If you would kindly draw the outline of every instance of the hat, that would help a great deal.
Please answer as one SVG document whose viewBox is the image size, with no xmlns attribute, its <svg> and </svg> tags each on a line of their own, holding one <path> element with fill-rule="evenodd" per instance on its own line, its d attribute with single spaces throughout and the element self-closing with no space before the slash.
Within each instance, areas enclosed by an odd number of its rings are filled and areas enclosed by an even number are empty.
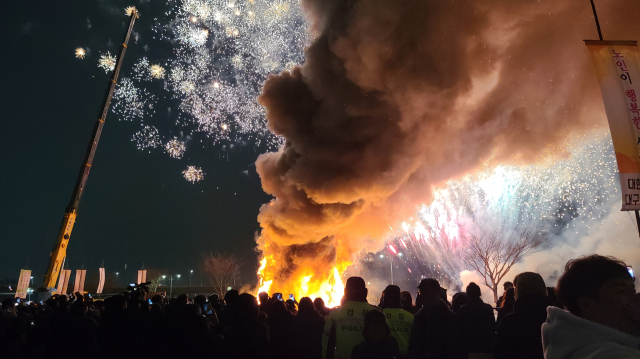
<svg viewBox="0 0 640 359">
<path fill-rule="evenodd" d="M 427 278 L 422 280 L 417 288 L 422 290 L 431 291 L 435 292 L 441 288 L 439 283 L 436 279 L 432 278 Z"/>
<path fill-rule="evenodd" d="M 542 277 L 538 273 L 530 272 L 523 272 L 516 276 L 515 283 L 516 281 L 515 294 L 516 299 L 520 298 L 527 295 L 532 295 L 547 296 L 547 291 L 546 286 Z"/>
<path fill-rule="evenodd" d="M 363 278 L 359 277 L 349 277 L 346 283 L 345 290 L 349 292 L 359 292 L 365 290 L 366 288 L 365 282 Z"/>
<path fill-rule="evenodd" d="M 384 289 L 383 294 L 384 292 L 385 296 L 395 296 L 399 298 L 400 296 L 401 291 L 399 287 L 395 285 L 389 285 Z"/>
</svg>

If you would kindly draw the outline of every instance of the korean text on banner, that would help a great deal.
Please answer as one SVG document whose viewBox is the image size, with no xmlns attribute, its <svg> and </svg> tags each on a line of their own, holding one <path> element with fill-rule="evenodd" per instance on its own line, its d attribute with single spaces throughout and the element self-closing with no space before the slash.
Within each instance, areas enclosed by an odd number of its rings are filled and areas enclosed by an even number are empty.
<svg viewBox="0 0 640 359">
<path fill-rule="evenodd" d="M 640 108 L 639 104 L 640 88 L 640 70 L 638 64 L 639 55 L 637 41 L 606 41 L 586 40 L 585 42 L 593 58 L 613 142 L 620 177 L 623 211 L 640 210 Z"/>
<path fill-rule="evenodd" d="M 26 298 L 31 275 L 31 270 L 28 270 L 22 269 L 20 273 L 20 275 L 15 295 L 16 298 Z"/>
</svg>

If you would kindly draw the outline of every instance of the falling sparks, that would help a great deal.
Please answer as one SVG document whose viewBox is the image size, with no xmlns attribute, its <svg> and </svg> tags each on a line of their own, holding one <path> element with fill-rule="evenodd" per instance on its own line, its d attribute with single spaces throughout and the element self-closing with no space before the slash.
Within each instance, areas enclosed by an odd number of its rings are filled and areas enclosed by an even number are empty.
<svg viewBox="0 0 640 359">
<path fill-rule="evenodd" d="M 178 158 L 176 159 L 182 158 L 183 155 L 186 149 L 184 142 L 174 139 L 166 143 L 165 147 L 165 151 L 173 158 Z"/>
<path fill-rule="evenodd" d="M 150 66 L 150 73 L 152 77 L 157 79 L 161 79 L 165 77 L 165 69 L 159 65 L 155 64 Z"/>
<path fill-rule="evenodd" d="M 84 59 L 86 55 L 86 53 L 85 49 L 80 47 L 75 50 L 75 54 L 76 58 L 80 59 Z"/>
<path fill-rule="evenodd" d="M 98 62 L 98 67 L 100 67 L 104 69 L 106 74 L 107 73 L 114 70 L 116 65 L 116 58 L 110 54 L 110 52 L 105 53 L 107 54 L 102 54 Z"/>
<path fill-rule="evenodd" d="M 151 148 L 155 148 L 162 145 L 158 131 L 155 127 L 151 126 L 144 126 L 140 131 L 136 132 L 133 136 L 132 141 L 136 143 L 138 149 L 143 150 Z"/>
<path fill-rule="evenodd" d="M 204 177 L 204 173 L 202 172 L 201 168 L 193 166 L 188 166 L 187 170 L 186 170 L 182 172 L 185 179 L 193 183 L 201 181 Z"/>
</svg>

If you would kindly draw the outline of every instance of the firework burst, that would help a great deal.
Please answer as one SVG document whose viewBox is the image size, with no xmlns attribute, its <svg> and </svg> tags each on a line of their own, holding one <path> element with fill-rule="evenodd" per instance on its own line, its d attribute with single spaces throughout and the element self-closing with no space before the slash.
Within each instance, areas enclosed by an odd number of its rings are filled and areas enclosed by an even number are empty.
<svg viewBox="0 0 640 359">
<path fill-rule="evenodd" d="M 76 58 L 80 59 L 84 59 L 86 55 L 86 53 L 85 49 L 80 47 L 75 50 L 75 54 Z"/>
<path fill-rule="evenodd" d="M 165 151 L 173 158 L 178 158 L 176 159 L 182 158 L 183 155 L 186 149 L 184 142 L 176 140 L 175 138 L 166 143 L 165 147 Z"/>
<path fill-rule="evenodd" d="M 193 183 L 201 181 L 204 177 L 204 173 L 202 172 L 201 168 L 193 166 L 188 166 L 187 170 L 186 170 L 182 172 L 185 179 Z"/>
<path fill-rule="evenodd" d="M 150 66 L 150 71 L 151 77 L 158 79 L 161 79 L 165 77 L 165 69 L 159 65 L 155 64 Z"/>
<path fill-rule="evenodd" d="M 135 18 L 139 18 L 139 14 L 136 8 L 137 7 L 132 6 L 128 6 L 130 7 L 125 8 L 125 15 L 130 17 L 134 15 L 137 17 Z"/>
<path fill-rule="evenodd" d="M 116 65 L 116 57 L 112 56 L 109 51 L 105 54 L 102 54 L 98 62 L 98 67 L 105 69 L 105 73 L 107 73 L 114 70 Z"/>
</svg>

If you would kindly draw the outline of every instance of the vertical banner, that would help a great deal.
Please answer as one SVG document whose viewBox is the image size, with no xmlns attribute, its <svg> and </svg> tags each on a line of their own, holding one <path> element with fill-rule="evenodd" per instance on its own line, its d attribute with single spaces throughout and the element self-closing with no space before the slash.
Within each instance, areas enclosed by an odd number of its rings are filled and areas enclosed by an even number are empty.
<svg viewBox="0 0 640 359">
<path fill-rule="evenodd" d="M 137 284 L 145 283 L 146 281 L 147 270 L 138 270 Z"/>
<path fill-rule="evenodd" d="M 76 270 L 76 273 L 74 287 L 74 293 L 78 292 L 82 294 L 84 291 L 84 285 L 86 273 L 86 270 Z"/>
<path fill-rule="evenodd" d="M 101 294 L 102 293 L 105 282 L 105 269 L 103 268 L 99 268 L 99 282 L 98 287 L 96 291 L 97 294 Z"/>
<path fill-rule="evenodd" d="M 638 59 L 640 58 L 636 41 L 608 41 L 584 40 L 593 58 L 613 142 L 620 179 L 623 211 L 640 210 L 640 111 L 638 95 L 640 95 L 640 71 L 638 67 Z"/>
<path fill-rule="evenodd" d="M 60 271 L 59 281 L 58 279 L 58 281 L 57 294 L 62 295 L 66 295 L 71 274 L 71 270 L 66 270 L 64 269 Z"/>
<path fill-rule="evenodd" d="M 15 295 L 16 298 L 22 298 L 22 299 L 26 298 L 31 275 L 31 270 L 28 270 L 22 269 L 20 273 L 20 275 Z"/>
</svg>

